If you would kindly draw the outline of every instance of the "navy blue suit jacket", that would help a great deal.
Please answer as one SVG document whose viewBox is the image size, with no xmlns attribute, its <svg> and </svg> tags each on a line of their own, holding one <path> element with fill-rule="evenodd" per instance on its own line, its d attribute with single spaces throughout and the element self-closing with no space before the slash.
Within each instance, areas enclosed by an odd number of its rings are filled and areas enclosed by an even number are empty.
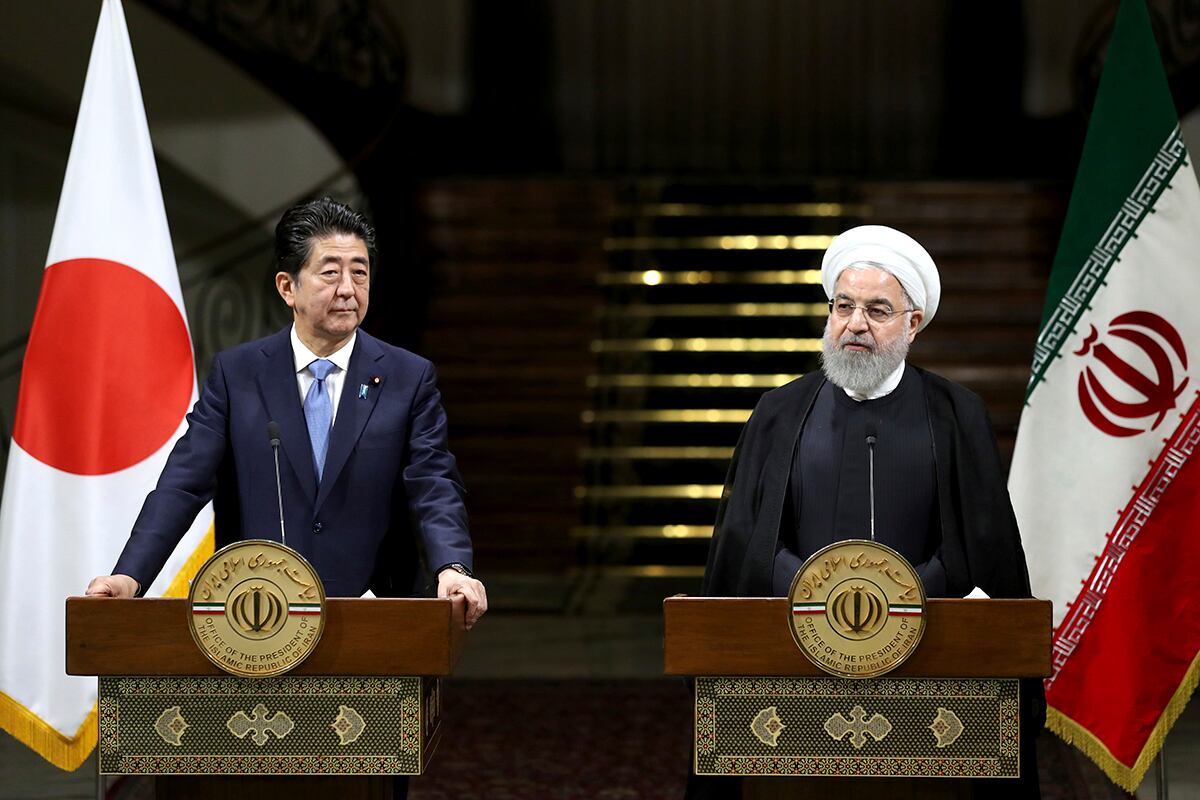
<svg viewBox="0 0 1200 800">
<path fill-rule="evenodd" d="M 343 386 L 320 485 L 316 479 L 310 442 L 297 384 L 289 327 L 275 334 L 219 353 L 188 420 L 187 430 L 172 450 L 156 488 L 148 495 L 113 573 L 131 575 L 146 589 L 205 503 L 215 498 L 217 548 L 241 539 L 280 539 L 273 456 L 267 432 L 268 421 L 276 421 L 281 429 L 280 466 L 287 543 L 314 564 L 329 596 L 359 596 L 370 587 L 379 596 L 419 595 L 425 582 L 422 561 L 432 569 L 456 562 L 473 566 L 462 482 L 447 444 L 446 421 L 432 363 L 403 349 L 390 346 L 359 330 Z"/>
</svg>

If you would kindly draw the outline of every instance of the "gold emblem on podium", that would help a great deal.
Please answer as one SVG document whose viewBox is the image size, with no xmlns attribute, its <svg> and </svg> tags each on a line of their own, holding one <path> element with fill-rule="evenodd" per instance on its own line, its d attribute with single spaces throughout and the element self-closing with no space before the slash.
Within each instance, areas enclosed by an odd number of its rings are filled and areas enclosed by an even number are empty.
<svg viewBox="0 0 1200 800">
<path fill-rule="evenodd" d="M 790 589 L 790 630 L 801 651 L 822 670 L 840 677 L 863 678 L 876 677 L 897 668 L 916 648 L 924 631 L 925 593 L 916 571 L 899 553 L 888 547 L 866 540 L 845 540 L 822 549 L 807 560 L 794 579 Z"/>
<path fill-rule="evenodd" d="M 233 544 L 215 553 L 202 567 L 193 581 L 189 595 L 192 637 L 207 658 L 226 672 L 243 677 L 263 677 L 282 674 L 301 664 L 315 648 L 323 630 L 325 597 L 323 586 L 311 565 L 294 550 L 273 541 L 250 540 Z"/>
</svg>

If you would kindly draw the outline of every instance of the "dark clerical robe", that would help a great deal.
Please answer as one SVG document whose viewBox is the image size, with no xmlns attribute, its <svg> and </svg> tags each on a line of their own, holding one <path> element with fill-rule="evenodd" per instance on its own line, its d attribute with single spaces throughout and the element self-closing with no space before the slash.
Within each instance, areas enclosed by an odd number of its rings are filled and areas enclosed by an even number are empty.
<svg viewBox="0 0 1200 800">
<path fill-rule="evenodd" d="M 974 393 L 939 376 L 911 366 L 906 369 L 920 379 L 926 405 L 936 487 L 936 511 L 941 534 L 940 559 L 945 575 L 945 596 L 962 597 L 977 586 L 993 598 L 1030 596 L 1027 567 L 994 436 L 982 401 Z M 819 391 L 826 383 L 823 373 L 815 372 L 763 395 L 743 430 L 729 468 L 704 577 L 703 594 L 710 596 L 773 596 L 774 566 L 795 450 Z M 890 434 L 881 426 L 878 437 Z"/>
<path fill-rule="evenodd" d="M 923 382 L 913 369 L 907 366 L 896 389 L 884 397 L 859 402 L 829 382 L 820 387 L 795 449 L 774 565 L 773 595 L 786 595 L 795 574 L 810 555 L 838 540 L 872 538 L 872 523 L 876 541 L 895 549 L 917 568 L 928 597 L 945 597 L 945 576 L 940 559 L 941 535 L 938 516 L 933 446 Z M 866 441 L 868 429 L 876 442 L 869 448 Z M 874 497 L 874 522 L 871 513 L 872 485 Z M 870 471 L 873 452 L 874 478 Z"/>
</svg>

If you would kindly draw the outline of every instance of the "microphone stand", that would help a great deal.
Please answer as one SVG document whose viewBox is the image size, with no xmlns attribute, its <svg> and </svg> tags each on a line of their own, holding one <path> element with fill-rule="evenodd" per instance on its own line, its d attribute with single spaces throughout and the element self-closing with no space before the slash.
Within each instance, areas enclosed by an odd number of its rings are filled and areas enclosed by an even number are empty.
<svg viewBox="0 0 1200 800">
<path fill-rule="evenodd" d="M 268 424 L 268 436 L 273 451 L 280 527 L 282 545 L 286 546 L 286 536 L 284 522 L 284 514 L 282 502 L 282 496 L 279 461 L 280 431 L 278 424 L 271 420 Z"/>
<path fill-rule="evenodd" d="M 873 454 L 874 446 L 877 440 L 876 428 L 873 422 L 868 422 L 866 432 L 866 441 L 868 446 L 869 456 L 869 485 L 870 535 L 872 543 L 876 541 L 875 526 L 875 508 L 874 485 Z"/>
</svg>

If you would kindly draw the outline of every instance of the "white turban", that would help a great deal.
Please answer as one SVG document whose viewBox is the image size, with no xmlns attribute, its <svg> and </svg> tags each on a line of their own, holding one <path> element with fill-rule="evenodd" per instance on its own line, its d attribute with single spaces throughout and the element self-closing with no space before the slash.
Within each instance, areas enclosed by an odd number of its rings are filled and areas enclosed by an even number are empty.
<svg viewBox="0 0 1200 800">
<path fill-rule="evenodd" d="M 838 277 L 846 268 L 859 265 L 881 269 L 893 275 L 912 299 L 914 306 L 925 312 L 919 328 L 924 328 L 934 317 L 939 304 L 941 288 L 938 270 L 931 256 L 921 245 L 909 236 L 893 228 L 876 225 L 866 225 L 853 228 L 839 235 L 825 252 L 822 264 L 822 283 L 827 296 L 832 299 Z"/>
</svg>

